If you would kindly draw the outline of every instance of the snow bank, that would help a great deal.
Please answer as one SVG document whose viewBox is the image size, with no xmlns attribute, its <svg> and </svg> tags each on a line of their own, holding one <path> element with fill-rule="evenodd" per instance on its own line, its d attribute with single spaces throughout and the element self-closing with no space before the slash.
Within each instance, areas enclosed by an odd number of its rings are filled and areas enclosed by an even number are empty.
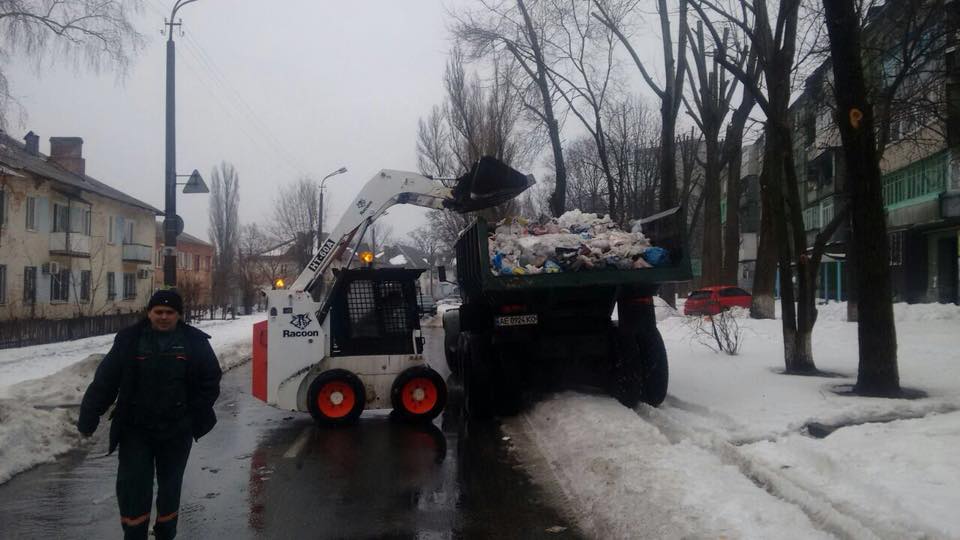
<svg viewBox="0 0 960 540">
<path fill-rule="evenodd" d="M 960 308 L 954 305 L 895 305 L 901 384 L 927 392 L 927 398 L 913 400 L 866 398 L 837 394 L 836 387 L 855 383 L 858 364 L 857 325 L 845 322 L 846 305 L 834 303 L 821 308 L 813 339 L 814 358 L 819 368 L 839 375 L 833 378 L 784 376 L 781 320 L 737 319 L 745 331 L 742 353 L 734 357 L 713 353 L 691 340 L 691 330 L 683 317 L 668 317 L 658 322 L 670 357 L 670 387 L 668 399 L 658 410 L 643 406 L 633 413 L 606 397 L 566 393 L 537 406 L 509 428 L 530 430 L 590 536 L 623 537 L 650 536 L 807 537 L 820 530 L 843 537 L 868 538 L 960 537 L 960 462 L 956 456 L 960 441 Z M 804 427 L 813 422 L 839 428 L 824 439 L 812 438 Z M 807 522 L 787 510 L 793 507 Z"/>
<path fill-rule="evenodd" d="M 40 464 L 52 461 L 58 456 L 72 449 L 89 444 L 80 437 L 75 428 L 80 402 L 104 354 L 112 344 L 113 335 L 62 343 L 0 351 L 8 365 L 18 366 L 26 376 L 49 371 L 53 365 L 63 368 L 39 378 L 23 380 L 24 375 L 8 369 L 6 381 L 16 381 L 2 390 L 4 399 L 0 399 L 0 483 L 5 482 L 18 473 Z M 211 344 L 224 370 L 243 363 L 251 357 L 252 325 L 263 318 L 249 315 L 232 321 L 206 321 L 198 326 L 211 335 Z M 109 425 L 109 421 L 101 419 L 101 429 Z M 36 355 L 30 363 L 32 350 Z M 91 354 L 94 349 L 100 352 Z"/>
</svg>

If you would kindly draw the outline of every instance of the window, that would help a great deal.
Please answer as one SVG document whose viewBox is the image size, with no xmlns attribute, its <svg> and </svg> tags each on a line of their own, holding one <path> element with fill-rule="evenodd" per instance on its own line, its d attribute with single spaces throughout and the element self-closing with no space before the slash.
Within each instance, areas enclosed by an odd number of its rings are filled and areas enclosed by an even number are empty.
<svg viewBox="0 0 960 540">
<path fill-rule="evenodd" d="M 163 265 L 163 258 L 162 249 L 157 249 L 156 252 L 156 261 L 155 266 L 160 269 Z"/>
<path fill-rule="evenodd" d="M 36 302 L 37 288 L 37 267 L 33 266 L 24 267 L 23 300 L 24 304 L 28 305 L 32 305 Z"/>
<path fill-rule="evenodd" d="M 134 235 L 136 222 L 132 220 L 125 220 L 123 223 L 124 225 L 123 244 L 130 244 L 134 243 Z"/>
<path fill-rule="evenodd" d="M 107 300 L 115 300 L 117 293 L 115 272 L 107 272 Z"/>
<path fill-rule="evenodd" d="M 123 295 L 124 299 L 132 299 L 136 298 L 137 293 L 136 288 L 136 275 L 133 273 L 123 273 Z"/>
<path fill-rule="evenodd" d="M 889 266 L 902 266 L 903 236 L 903 231 L 889 233 Z"/>
<path fill-rule="evenodd" d="M 36 198 L 27 196 L 25 209 L 26 211 L 26 230 L 32 231 L 36 231 L 38 227 L 37 225 Z"/>
<path fill-rule="evenodd" d="M 700 300 L 711 299 L 712 295 L 711 291 L 707 290 L 702 290 L 698 291 L 694 291 L 688 294 L 688 299 L 696 300 Z"/>
<path fill-rule="evenodd" d="M 112 215 L 108 217 L 108 221 L 107 240 L 108 244 L 115 244 L 115 219 Z"/>
<path fill-rule="evenodd" d="M 87 270 L 82 270 L 80 273 L 80 282 L 79 301 L 88 302 L 90 301 L 91 287 L 91 271 Z"/>
<path fill-rule="evenodd" d="M 88 209 L 88 210 L 83 211 L 83 234 L 90 236 L 92 228 L 92 211 Z"/>
<path fill-rule="evenodd" d="M 184 253 L 178 251 L 177 254 L 177 267 L 180 269 L 184 269 L 186 264 L 185 260 L 186 258 Z"/>
<path fill-rule="evenodd" d="M 201 258 L 199 255 L 195 255 L 194 258 L 194 265 L 193 269 L 198 271 L 201 270 Z"/>
<path fill-rule="evenodd" d="M 0 265 L 0 305 L 5 304 L 6 302 L 6 269 L 6 265 Z"/>
<path fill-rule="evenodd" d="M 724 289 L 720 290 L 719 295 L 723 297 L 738 296 L 750 296 L 750 294 L 744 290 L 736 287 L 731 287 Z"/>
<path fill-rule="evenodd" d="M 65 302 L 69 301 L 70 271 L 67 269 L 63 269 L 57 274 L 50 274 L 50 302 Z"/>
<path fill-rule="evenodd" d="M 206 255 L 205 260 L 205 268 L 206 272 L 211 270 L 211 257 Z"/>
<path fill-rule="evenodd" d="M 947 152 L 942 152 L 910 164 L 903 168 L 883 176 L 883 189 L 884 205 L 889 206 L 901 203 L 920 202 L 934 198 L 946 189 L 949 165 L 949 157 Z"/>
<path fill-rule="evenodd" d="M 69 207 L 63 204 L 58 204 L 54 203 L 53 220 L 52 232 L 67 232 L 69 228 Z"/>
</svg>

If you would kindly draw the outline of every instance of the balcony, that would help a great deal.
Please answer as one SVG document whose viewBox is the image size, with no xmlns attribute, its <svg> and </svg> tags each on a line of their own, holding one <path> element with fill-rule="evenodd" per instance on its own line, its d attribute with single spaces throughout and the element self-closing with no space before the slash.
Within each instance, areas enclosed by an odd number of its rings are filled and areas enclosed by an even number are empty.
<svg viewBox="0 0 960 540">
<path fill-rule="evenodd" d="M 69 233 L 65 232 L 54 232 L 50 234 L 50 253 L 53 255 L 62 255 L 74 257 L 90 257 L 91 237 L 81 233 L 73 232 Z"/>
<path fill-rule="evenodd" d="M 122 260 L 128 262 L 149 263 L 153 263 L 153 250 L 152 246 L 138 244 L 126 243 L 122 245 Z"/>
</svg>

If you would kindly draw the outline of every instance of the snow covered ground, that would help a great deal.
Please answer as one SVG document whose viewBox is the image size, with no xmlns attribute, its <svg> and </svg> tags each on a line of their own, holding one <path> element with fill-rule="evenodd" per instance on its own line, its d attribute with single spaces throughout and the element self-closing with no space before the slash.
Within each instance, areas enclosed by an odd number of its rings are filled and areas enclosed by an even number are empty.
<svg viewBox="0 0 960 540">
<path fill-rule="evenodd" d="M 59 455 L 83 444 L 74 426 L 78 412 L 78 406 L 98 364 L 113 343 L 114 334 L 66 342 L 14 349 L 0 350 L 0 483 L 6 482 L 15 474 L 39 464 L 51 461 Z M 247 361 L 251 354 L 252 325 L 264 316 L 248 316 L 229 321 L 202 321 L 198 326 L 212 336 L 211 343 L 224 370 Z M 101 426 L 108 425 L 109 421 L 101 420 Z"/>
<path fill-rule="evenodd" d="M 545 456 L 551 474 L 588 534 L 606 538 L 676 538 L 685 537 L 770 538 L 960 538 L 960 335 L 960 307 L 949 305 L 896 305 L 901 385 L 925 391 L 929 396 L 915 400 L 864 398 L 838 394 L 835 389 L 855 383 L 857 365 L 856 324 L 845 322 L 845 304 L 822 305 L 814 334 L 814 353 L 818 368 L 842 375 L 835 378 L 780 375 L 783 368 L 780 321 L 738 320 L 746 328 L 741 355 L 733 357 L 713 353 L 691 339 L 691 327 L 683 317 L 669 317 L 659 322 L 670 357 L 670 393 L 660 409 L 643 406 L 632 412 L 608 397 L 568 392 L 542 402 L 524 415 L 506 423 L 507 432 L 525 432 Z M 816 438 L 805 428 L 810 422 L 838 428 L 824 438 Z"/>
</svg>

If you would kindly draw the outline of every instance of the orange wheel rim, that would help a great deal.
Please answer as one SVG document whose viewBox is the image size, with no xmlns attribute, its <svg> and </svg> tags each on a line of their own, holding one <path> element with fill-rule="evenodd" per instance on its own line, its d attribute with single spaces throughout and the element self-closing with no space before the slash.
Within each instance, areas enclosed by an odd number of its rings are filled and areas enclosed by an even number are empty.
<svg viewBox="0 0 960 540">
<path fill-rule="evenodd" d="M 356 401 L 356 395 L 353 388 L 345 382 L 341 381 L 332 381 L 323 385 L 319 391 L 316 399 L 317 405 L 321 413 L 330 418 L 341 418 L 347 416 L 354 408 Z"/>
<path fill-rule="evenodd" d="M 409 380 L 403 387 L 401 391 L 402 405 L 409 412 L 415 414 L 423 414 L 432 410 L 436 405 L 438 401 L 438 391 L 434 382 L 427 378 L 423 377 L 419 377 Z"/>
</svg>

